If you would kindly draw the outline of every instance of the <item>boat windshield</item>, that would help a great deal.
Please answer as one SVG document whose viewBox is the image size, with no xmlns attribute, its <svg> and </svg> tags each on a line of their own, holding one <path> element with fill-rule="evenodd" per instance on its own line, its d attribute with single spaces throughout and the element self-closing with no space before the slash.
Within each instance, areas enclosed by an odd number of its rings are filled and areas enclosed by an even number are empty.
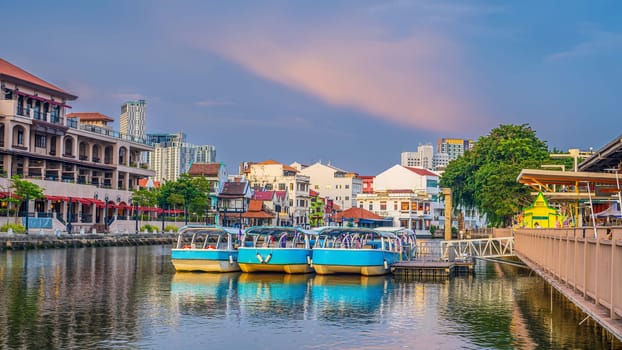
<svg viewBox="0 0 622 350">
<path fill-rule="evenodd" d="M 318 238 L 315 247 L 322 248 L 345 248 L 368 249 L 379 249 L 387 244 L 394 245 L 397 238 L 393 233 L 364 228 L 336 227 L 322 228 L 318 233 Z"/>
<path fill-rule="evenodd" d="M 310 244 L 309 240 L 310 232 L 294 227 L 251 227 L 246 230 L 243 237 L 244 247 L 267 248 L 309 248 Z"/>
<path fill-rule="evenodd" d="M 214 226 L 190 225 L 179 228 L 176 249 L 219 249 L 232 250 L 238 241 L 236 229 Z"/>
</svg>

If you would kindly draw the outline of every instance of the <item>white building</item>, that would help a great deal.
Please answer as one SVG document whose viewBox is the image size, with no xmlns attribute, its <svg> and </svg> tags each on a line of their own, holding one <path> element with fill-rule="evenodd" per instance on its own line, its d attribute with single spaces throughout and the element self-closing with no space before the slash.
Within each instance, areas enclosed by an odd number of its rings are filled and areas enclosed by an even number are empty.
<svg viewBox="0 0 622 350">
<path fill-rule="evenodd" d="M 300 174 L 309 176 L 311 189 L 319 193 L 320 197 L 331 199 L 344 210 L 348 209 L 356 205 L 356 195 L 362 192 L 362 180 L 358 178 L 356 173 L 345 171 L 328 164 L 328 165 L 318 162 L 314 164 L 301 169 Z M 291 165 L 296 166 L 297 162 Z"/>
<path fill-rule="evenodd" d="M 271 160 L 258 163 L 244 163 L 240 171 L 251 184 L 251 188 L 266 191 L 274 190 L 279 191 L 287 191 L 289 200 L 289 215 L 293 225 L 304 225 L 308 224 L 309 210 L 309 185 L 310 181 L 309 176 L 299 174 L 299 170 L 293 167 Z"/>
<path fill-rule="evenodd" d="M 384 217 L 393 217 L 393 225 L 421 230 L 427 230 L 432 225 L 438 225 L 438 220 L 433 213 L 442 206 L 437 202 L 439 191 L 438 187 L 439 175 L 426 169 L 395 165 L 376 176 L 373 183 L 374 193 L 357 194 L 356 200 L 359 208 L 364 208 Z"/>
<path fill-rule="evenodd" d="M 434 165 L 433 161 L 434 153 L 433 147 L 430 143 L 425 145 L 419 145 L 416 152 L 401 152 L 401 165 L 409 167 L 417 167 L 427 169 L 433 169 Z"/>
<path fill-rule="evenodd" d="M 129 101 L 122 105 L 120 119 L 120 132 L 129 135 L 145 140 L 146 138 L 146 104 L 145 100 L 139 100 L 135 101 Z"/>
<path fill-rule="evenodd" d="M 149 143 L 154 145 L 154 151 L 149 154 L 149 162 L 151 167 L 156 173 L 155 181 L 164 181 L 162 180 L 174 181 L 182 174 L 188 172 L 193 163 L 215 163 L 216 159 L 216 150 L 214 146 L 210 145 L 202 145 L 198 146 L 185 142 L 186 136 L 183 132 L 178 133 L 150 134 L 146 135 Z"/>
</svg>

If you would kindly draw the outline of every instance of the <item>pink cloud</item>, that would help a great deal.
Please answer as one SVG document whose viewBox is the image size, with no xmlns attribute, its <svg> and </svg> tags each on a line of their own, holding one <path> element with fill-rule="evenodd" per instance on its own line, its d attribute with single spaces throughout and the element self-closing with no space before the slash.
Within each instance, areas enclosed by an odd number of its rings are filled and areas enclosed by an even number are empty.
<svg viewBox="0 0 622 350">
<path fill-rule="evenodd" d="M 226 36 L 215 38 L 207 36 L 195 37 L 191 44 L 219 54 L 239 64 L 256 75 L 302 91 L 330 104 L 356 109 L 382 119 L 404 126 L 443 132 L 473 130 L 484 122 L 473 104 L 474 99 L 464 85 L 465 77 L 462 66 L 459 47 L 446 37 L 431 32 L 422 32 L 405 38 L 390 40 L 381 38 L 378 32 L 332 31 L 325 29 L 307 32 L 303 35 L 292 35 L 290 31 L 267 31 L 246 29 L 244 33 L 228 32 Z"/>
</svg>

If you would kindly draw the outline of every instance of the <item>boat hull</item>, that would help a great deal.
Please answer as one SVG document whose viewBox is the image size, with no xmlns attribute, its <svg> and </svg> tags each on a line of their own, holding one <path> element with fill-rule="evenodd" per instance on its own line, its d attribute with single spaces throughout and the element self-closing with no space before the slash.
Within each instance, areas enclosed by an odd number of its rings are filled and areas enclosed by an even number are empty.
<svg viewBox="0 0 622 350">
<path fill-rule="evenodd" d="M 276 272 L 293 274 L 310 273 L 314 271 L 310 264 L 312 253 L 310 249 L 292 248 L 246 248 L 240 247 L 238 251 L 238 262 L 242 271 L 251 273 L 258 272 Z"/>
<path fill-rule="evenodd" d="M 173 249 L 171 255 L 172 255 L 171 260 L 177 272 L 178 271 L 190 271 L 213 272 L 233 272 L 240 271 L 240 267 L 237 261 L 238 251 L 228 250 L 217 250 L 211 249 L 207 250 L 201 249 Z"/>
<path fill-rule="evenodd" d="M 321 275 L 334 274 L 358 274 L 366 276 L 384 275 L 390 272 L 391 265 L 399 258 L 399 254 L 395 252 L 371 249 L 357 249 L 315 248 L 313 252 L 313 267 L 316 273 Z"/>
</svg>

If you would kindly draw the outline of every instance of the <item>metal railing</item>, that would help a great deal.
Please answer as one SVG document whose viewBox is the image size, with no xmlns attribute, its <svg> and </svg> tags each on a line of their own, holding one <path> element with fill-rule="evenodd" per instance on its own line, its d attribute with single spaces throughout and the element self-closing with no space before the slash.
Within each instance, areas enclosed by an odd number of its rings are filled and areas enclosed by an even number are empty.
<svg viewBox="0 0 622 350">
<path fill-rule="evenodd" d="M 489 258 L 513 256 L 514 254 L 514 237 L 502 237 L 498 238 L 472 239 L 461 240 L 441 241 L 441 256 L 443 260 L 448 260 L 452 257 L 457 260 L 472 258 Z"/>
</svg>

